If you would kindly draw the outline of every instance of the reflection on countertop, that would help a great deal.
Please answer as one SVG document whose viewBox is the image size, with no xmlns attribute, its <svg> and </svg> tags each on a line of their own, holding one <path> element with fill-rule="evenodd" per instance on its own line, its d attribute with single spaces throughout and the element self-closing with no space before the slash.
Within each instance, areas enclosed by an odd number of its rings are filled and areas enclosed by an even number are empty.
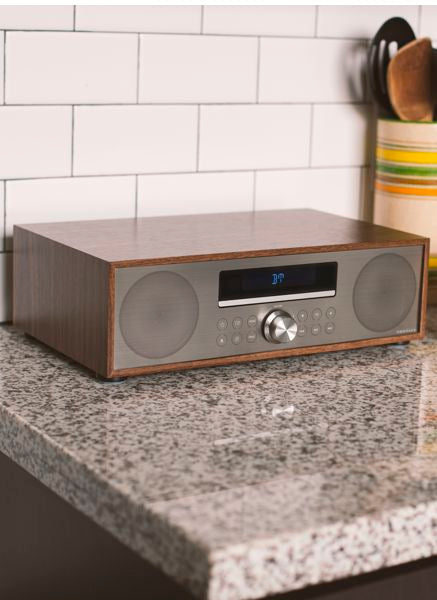
<svg viewBox="0 0 437 600">
<path fill-rule="evenodd" d="M 429 310 L 427 339 L 407 345 L 366 349 L 135 378 L 119 384 L 104 384 L 92 379 L 88 373 L 6 325 L 0 330 L 0 449 L 83 512 L 198 595 L 216 600 L 238 600 L 263 596 L 437 554 L 437 308 Z"/>
</svg>

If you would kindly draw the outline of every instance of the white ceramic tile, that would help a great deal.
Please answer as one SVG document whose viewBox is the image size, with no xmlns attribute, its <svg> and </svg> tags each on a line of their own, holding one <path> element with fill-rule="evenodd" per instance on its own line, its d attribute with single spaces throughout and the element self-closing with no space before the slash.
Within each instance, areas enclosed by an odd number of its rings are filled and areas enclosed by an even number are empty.
<svg viewBox="0 0 437 600">
<path fill-rule="evenodd" d="M 152 6 L 86 6 L 76 6 L 76 30 L 157 32 L 168 33 L 200 33 L 201 17 L 201 6 L 160 6 L 156 5 Z"/>
<path fill-rule="evenodd" d="M 6 73 L 6 102 L 15 104 L 30 103 L 58 104 L 67 103 L 118 103 L 136 101 L 137 75 L 137 48 L 138 40 L 136 35 L 91 33 L 29 32 L 12 32 L 7 34 Z"/>
<path fill-rule="evenodd" d="M 140 81 L 140 102 L 193 102 L 197 103 L 220 102 L 250 102 L 256 100 L 257 52 L 257 40 L 253 38 L 243 38 L 219 36 L 166 36 L 146 35 L 141 37 Z"/>
<path fill-rule="evenodd" d="M 0 31 L 0 104 L 3 104 L 4 98 L 4 32 Z"/>
<path fill-rule="evenodd" d="M 148 216 L 243 211 L 253 210 L 253 173 L 249 172 L 243 173 L 206 173 L 171 175 L 152 175 L 139 177 L 138 198 L 138 216 Z"/>
<path fill-rule="evenodd" d="M 152 173 L 182 171 L 190 171 L 195 170 L 197 141 L 197 106 L 112 106 L 110 107 L 79 107 L 75 109 L 74 162 L 74 171 L 75 175 L 106 174 Z"/>
<path fill-rule="evenodd" d="M 12 318 L 12 253 L 0 253 L 0 322 L 10 321 Z"/>
<path fill-rule="evenodd" d="M 73 6 L 42 6 L 44 5 L 36 6 L 22 5 L 24 6 L 0 6 L 0 29 L 18 29 L 23 30 L 27 29 L 50 30 L 64 30 L 73 29 Z"/>
<path fill-rule="evenodd" d="M 214 6 L 210 5 L 204 7 L 204 25 L 203 32 L 208 33 L 233 34 L 264 35 L 299 36 L 313 36 L 315 29 L 315 6 L 277 6 L 273 5 L 231 6 Z"/>
<path fill-rule="evenodd" d="M 362 42 L 335 40 L 301 39 L 277 39 L 269 38 L 261 40 L 260 79 L 260 93 L 259 98 L 261 102 L 324 102 L 361 101 L 364 96 L 364 69 L 366 53 L 366 45 Z"/>
<path fill-rule="evenodd" d="M 360 218 L 362 214 L 361 168 L 336 168 L 334 169 L 299 169 L 287 171 L 266 171 L 257 173 L 256 186 L 256 210 L 264 210 L 302 208 L 310 208 L 353 218 Z"/>
<path fill-rule="evenodd" d="M 223 170 L 296 167 L 308 165 L 310 122 L 310 108 L 306 106 L 246 106 L 218 106 L 202 107 L 200 126 L 200 170 Z"/>
<path fill-rule="evenodd" d="M 413 29 L 417 32 L 418 17 L 418 6 L 398 5 L 399 6 L 387 4 L 385 5 L 357 5 L 351 6 L 343 5 L 331 6 L 327 5 L 319 6 L 317 24 L 317 35 L 323 37 L 355 38 L 368 39 L 373 38 L 376 32 L 386 19 L 396 16 L 403 17 L 409 22 Z"/>
<path fill-rule="evenodd" d="M 311 165 L 316 166 L 358 166 L 368 164 L 370 155 L 370 131 L 372 126 L 370 106 L 366 105 L 341 104 L 343 105 L 320 105 L 314 107 L 312 143 L 312 158 Z"/>
<path fill-rule="evenodd" d="M 420 36 L 428 36 L 435 40 L 437 37 L 437 5 L 423 5 L 421 11 L 419 28 Z"/>
<path fill-rule="evenodd" d="M 71 170 L 72 116 L 72 107 L 15 107 L 1 106 L 0 111 L 0 178 L 24 178 L 69 175 Z"/>
<path fill-rule="evenodd" d="M 24 223 L 68 221 L 80 220 L 122 218 L 135 217 L 135 177 L 131 176 L 124 177 L 101 177 L 48 179 L 19 181 L 7 181 L 6 196 L 6 231 L 8 248 L 11 248 L 11 238 L 14 224 Z"/>
</svg>

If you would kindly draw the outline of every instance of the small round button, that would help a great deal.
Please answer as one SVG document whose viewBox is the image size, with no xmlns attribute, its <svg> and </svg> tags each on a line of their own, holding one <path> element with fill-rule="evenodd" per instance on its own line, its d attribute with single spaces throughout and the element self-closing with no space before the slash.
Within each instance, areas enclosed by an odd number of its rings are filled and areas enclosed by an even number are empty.
<svg viewBox="0 0 437 600">
<path fill-rule="evenodd" d="M 335 324 L 331 322 L 326 324 L 325 329 L 326 333 L 329 334 L 333 333 L 335 329 Z"/>
<path fill-rule="evenodd" d="M 242 327 L 243 323 L 243 319 L 239 317 L 235 317 L 237 318 L 234 318 L 232 324 L 234 329 L 239 329 Z"/>
<path fill-rule="evenodd" d="M 240 333 L 234 333 L 232 337 L 232 343 L 236 345 L 240 344 L 242 340 L 242 337 Z"/>
<path fill-rule="evenodd" d="M 313 320 L 319 320 L 322 316 L 322 311 L 318 308 L 317 308 L 312 311 L 312 316 Z"/>
<path fill-rule="evenodd" d="M 319 335 L 321 331 L 321 326 L 318 324 L 312 326 L 311 331 L 313 335 Z"/>
<path fill-rule="evenodd" d="M 220 330 L 224 330 L 227 328 L 228 324 L 227 320 L 224 318 L 222 318 L 217 321 L 217 328 Z"/>
<path fill-rule="evenodd" d="M 255 315 L 251 315 L 247 320 L 247 323 L 249 327 L 256 327 L 257 323 L 257 318 Z"/>
<path fill-rule="evenodd" d="M 300 338 L 301 337 L 305 336 L 307 329 L 305 325 L 299 324 L 301 325 L 298 325 L 297 334 Z"/>
<path fill-rule="evenodd" d="M 249 331 L 246 338 L 247 340 L 247 342 L 252 343 L 256 341 L 257 335 L 256 331 Z"/>
<path fill-rule="evenodd" d="M 306 310 L 300 310 L 297 315 L 299 321 L 306 321 L 308 317 L 308 314 Z"/>
<path fill-rule="evenodd" d="M 223 334 L 222 334 L 217 337 L 216 342 L 218 346 L 224 346 L 227 342 L 227 336 Z"/>
<path fill-rule="evenodd" d="M 326 312 L 326 314 L 327 318 L 331 320 L 335 318 L 336 314 L 336 311 L 334 307 L 329 307 Z"/>
</svg>

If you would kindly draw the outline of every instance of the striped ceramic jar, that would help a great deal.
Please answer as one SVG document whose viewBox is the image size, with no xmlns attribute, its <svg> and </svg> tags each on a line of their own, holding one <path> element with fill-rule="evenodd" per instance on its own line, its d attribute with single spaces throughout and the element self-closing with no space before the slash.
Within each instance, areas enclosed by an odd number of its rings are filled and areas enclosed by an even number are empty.
<svg viewBox="0 0 437 600">
<path fill-rule="evenodd" d="M 374 222 L 397 229 L 431 237 L 431 255 L 437 256 L 437 122 L 430 123 L 410 122 L 379 119 L 377 130 L 376 169 L 374 208 Z"/>
</svg>

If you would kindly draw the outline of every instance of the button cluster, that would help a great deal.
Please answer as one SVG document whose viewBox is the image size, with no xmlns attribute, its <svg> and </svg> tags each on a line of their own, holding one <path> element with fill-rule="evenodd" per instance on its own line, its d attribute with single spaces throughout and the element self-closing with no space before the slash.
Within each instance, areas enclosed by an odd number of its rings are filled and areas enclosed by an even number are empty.
<svg viewBox="0 0 437 600">
<path fill-rule="evenodd" d="M 309 316 L 307 311 L 303 309 L 297 312 L 298 323 L 297 336 L 302 337 L 306 335 L 309 330 L 313 336 L 318 336 L 322 331 L 322 326 L 319 322 L 323 316 L 323 311 L 319 308 L 314 308 Z M 335 325 L 332 321 L 336 315 L 336 311 L 334 307 L 329 307 L 326 311 L 325 315 L 329 322 L 325 324 L 324 331 L 328 334 L 332 334 L 335 330 Z M 305 323 L 310 317 L 313 322 L 307 326 Z"/>
<path fill-rule="evenodd" d="M 216 339 L 216 344 L 221 347 L 225 346 L 229 342 L 236 346 L 243 342 L 252 343 L 256 341 L 258 335 L 257 330 L 258 318 L 254 315 L 250 315 L 247 319 L 237 316 L 227 319 L 223 317 L 218 320 L 216 324 L 217 330 L 220 332 Z M 328 307 L 323 315 L 321 308 L 314 308 L 311 312 L 301 308 L 297 313 L 297 337 L 304 337 L 309 333 L 314 336 L 320 335 L 323 331 L 327 334 L 332 334 L 335 330 L 335 324 L 333 321 L 336 315 L 336 311 L 334 307 Z M 327 317 L 328 323 L 323 323 L 323 317 Z"/>
<path fill-rule="evenodd" d="M 257 333 L 256 328 L 258 321 L 256 315 L 252 315 L 247 318 L 245 323 L 243 318 L 235 316 L 229 324 L 227 318 L 220 318 L 217 322 L 217 329 L 222 332 L 217 336 L 216 341 L 217 345 L 222 347 L 226 345 L 229 340 L 235 345 L 239 345 L 244 339 L 249 343 L 255 342 L 257 338 Z M 246 332 L 246 325 L 248 329 Z"/>
</svg>

